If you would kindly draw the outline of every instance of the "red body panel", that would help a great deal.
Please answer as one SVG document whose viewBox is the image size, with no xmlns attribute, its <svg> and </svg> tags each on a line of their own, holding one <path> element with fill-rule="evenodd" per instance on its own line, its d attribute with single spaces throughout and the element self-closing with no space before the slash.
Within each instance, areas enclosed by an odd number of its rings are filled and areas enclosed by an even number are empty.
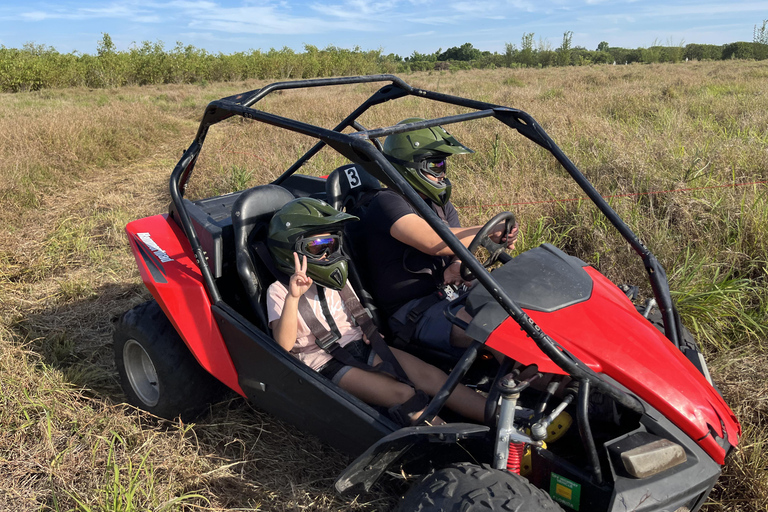
<svg viewBox="0 0 768 512">
<path fill-rule="evenodd" d="M 186 237 L 180 227 L 166 215 L 157 215 L 130 222 L 126 229 L 143 281 L 200 364 L 214 376 L 236 392 L 245 396 L 239 385 L 236 370 L 211 311 L 211 303 L 204 287 L 203 278 Z"/>
<path fill-rule="evenodd" d="M 717 443 L 710 432 L 722 437 L 727 433 L 728 442 L 735 447 L 742 431 L 736 417 L 717 392 L 704 377 L 666 337 L 637 312 L 630 300 L 611 282 L 591 267 L 585 267 L 595 284 L 589 300 L 549 313 L 526 310 L 527 314 L 555 341 L 595 371 L 605 373 L 636 394 L 668 418 L 693 439 L 719 464 L 724 464 L 725 452 Z M 564 374 L 562 370 L 551 361 L 512 319 L 508 318 L 488 337 L 488 345 L 525 364 L 538 364 L 539 371 Z"/>
</svg>

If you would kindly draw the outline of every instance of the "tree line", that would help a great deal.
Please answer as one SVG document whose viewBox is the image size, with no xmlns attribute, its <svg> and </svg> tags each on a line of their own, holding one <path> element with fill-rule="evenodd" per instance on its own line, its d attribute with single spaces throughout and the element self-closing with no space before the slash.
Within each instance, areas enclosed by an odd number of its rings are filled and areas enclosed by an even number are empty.
<svg viewBox="0 0 768 512">
<path fill-rule="evenodd" d="M 725 45 L 697 44 L 653 44 L 646 48 L 629 49 L 613 47 L 603 40 L 594 51 L 572 44 L 573 32 L 565 32 L 561 44 L 556 48 L 546 39 L 534 39 L 534 33 L 524 33 L 519 44 L 506 43 L 504 53 L 481 51 L 469 43 L 428 54 L 414 52 L 408 57 L 384 53 L 380 50 L 345 49 L 332 46 L 321 49 L 306 44 L 302 53 L 288 48 L 217 54 L 179 42 L 169 51 L 162 42 L 144 42 L 125 51 L 119 51 L 108 34 L 104 33 L 95 55 L 74 53 L 63 54 L 48 46 L 29 43 L 18 49 L 0 47 L 0 92 L 13 92 L 72 87 L 107 88 L 131 85 L 233 81 L 248 79 L 293 79 L 385 73 L 409 73 L 414 71 L 563 66 L 673 62 L 691 60 L 768 59 L 768 20 L 764 20 L 761 27 L 755 26 L 753 42 L 733 42 Z"/>
</svg>

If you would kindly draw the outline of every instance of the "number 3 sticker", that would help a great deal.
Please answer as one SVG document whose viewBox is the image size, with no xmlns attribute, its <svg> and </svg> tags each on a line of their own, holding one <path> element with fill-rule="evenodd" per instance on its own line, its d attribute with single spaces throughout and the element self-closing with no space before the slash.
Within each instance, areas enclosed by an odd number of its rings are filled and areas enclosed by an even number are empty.
<svg viewBox="0 0 768 512">
<path fill-rule="evenodd" d="M 350 189 L 355 188 L 361 184 L 360 178 L 354 166 L 347 167 L 345 170 L 350 187 Z"/>
</svg>

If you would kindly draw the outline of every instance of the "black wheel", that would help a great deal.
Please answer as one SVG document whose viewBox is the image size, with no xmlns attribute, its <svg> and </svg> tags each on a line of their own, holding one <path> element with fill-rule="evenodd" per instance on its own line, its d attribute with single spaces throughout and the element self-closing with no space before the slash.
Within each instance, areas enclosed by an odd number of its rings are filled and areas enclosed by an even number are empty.
<svg viewBox="0 0 768 512">
<path fill-rule="evenodd" d="M 488 511 L 527 512 L 562 511 L 561 507 L 554 502 L 548 495 L 518 475 L 506 471 L 494 469 L 487 465 L 459 464 L 440 469 L 429 475 L 409 490 L 403 498 L 399 506 L 400 512 L 473 512 Z"/>
<path fill-rule="evenodd" d="M 689 349 L 690 350 L 700 351 L 698 344 L 690 331 L 684 326 L 682 326 L 683 334 L 683 339 L 680 340 L 681 350 Z M 660 332 L 665 333 L 665 330 L 662 315 L 659 309 L 656 307 L 651 312 L 647 318 Z M 642 313 L 645 308 L 637 308 Z"/>
<path fill-rule="evenodd" d="M 701 352 L 700 348 L 693 335 L 685 326 L 682 326 L 683 336 L 680 342 L 680 350 L 686 357 L 707 379 L 714 387 L 708 368 Z M 665 331 L 662 315 L 658 308 L 654 308 L 647 318 L 663 335 Z M 638 307 L 638 311 L 642 314 L 645 309 L 642 307 Z"/>
<path fill-rule="evenodd" d="M 142 304 L 128 311 L 116 322 L 113 334 L 115 361 L 123 389 L 130 403 L 157 416 L 170 419 L 180 416 L 186 420 L 193 418 L 207 408 L 209 404 L 221 396 L 225 387 L 199 365 L 158 304 L 154 300 Z"/>
</svg>

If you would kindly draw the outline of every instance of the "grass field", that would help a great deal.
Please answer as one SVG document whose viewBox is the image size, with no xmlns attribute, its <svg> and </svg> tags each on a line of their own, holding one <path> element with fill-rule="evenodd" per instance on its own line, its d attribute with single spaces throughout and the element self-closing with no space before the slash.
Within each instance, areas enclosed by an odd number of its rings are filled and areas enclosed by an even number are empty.
<svg viewBox="0 0 768 512">
<path fill-rule="evenodd" d="M 95 90 L 73 89 L 2 95 L 0 114 L 0 330 L 0 510 L 286 510 L 387 510 L 400 487 L 393 482 L 368 495 L 339 497 L 332 492 L 333 477 L 350 462 L 347 457 L 234 397 L 217 405 L 195 425 L 154 419 L 125 405 L 112 360 L 110 319 L 150 297 L 140 280 L 122 228 L 132 219 L 167 211 L 169 173 L 195 133 L 207 102 L 265 84 L 251 82 Z M 684 322 L 701 342 L 717 384 L 742 422 L 745 434 L 704 510 L 708 511 L 768 511 L 768 389 L 762 373 L 768 365 L 768 133 L 768 64 L 756 62 L 719 62 L 416 74 L 404 77 L 411 85 L 520 108 L 533 115 L 604 196 L 612 195 L 611 204 L 657 256 L 666 269 Z M 514 210 L 522 224 L 521 249 L 549 241 L 589 262 L 614 281 L 645 285 L 643 265 L 589 203 L 574 200 L 584 195 L 544 151 L 497 123 L 480 121 L 456 127 L 453 134 L 478 153 L 452 161 L 453 198 L 465 223 L 477 223 L 504 209 Z M 201 197 L 271 181 L 312 144 L 245 121 L 225 121 L 211 130 L 188 195 Z M 343 90 L 290 92 L 269 97 L 263 109 L 330 127 L 375 89 L 354 85 Z M 410 116 L 436 117 L 453 113 L 421 100 L 407 98 L 361 118 L 366 127 L 393 123 Z M 345 162 L 338 156 L 324 150 L 304 172 L 320 176 Z"/>
</svg>

